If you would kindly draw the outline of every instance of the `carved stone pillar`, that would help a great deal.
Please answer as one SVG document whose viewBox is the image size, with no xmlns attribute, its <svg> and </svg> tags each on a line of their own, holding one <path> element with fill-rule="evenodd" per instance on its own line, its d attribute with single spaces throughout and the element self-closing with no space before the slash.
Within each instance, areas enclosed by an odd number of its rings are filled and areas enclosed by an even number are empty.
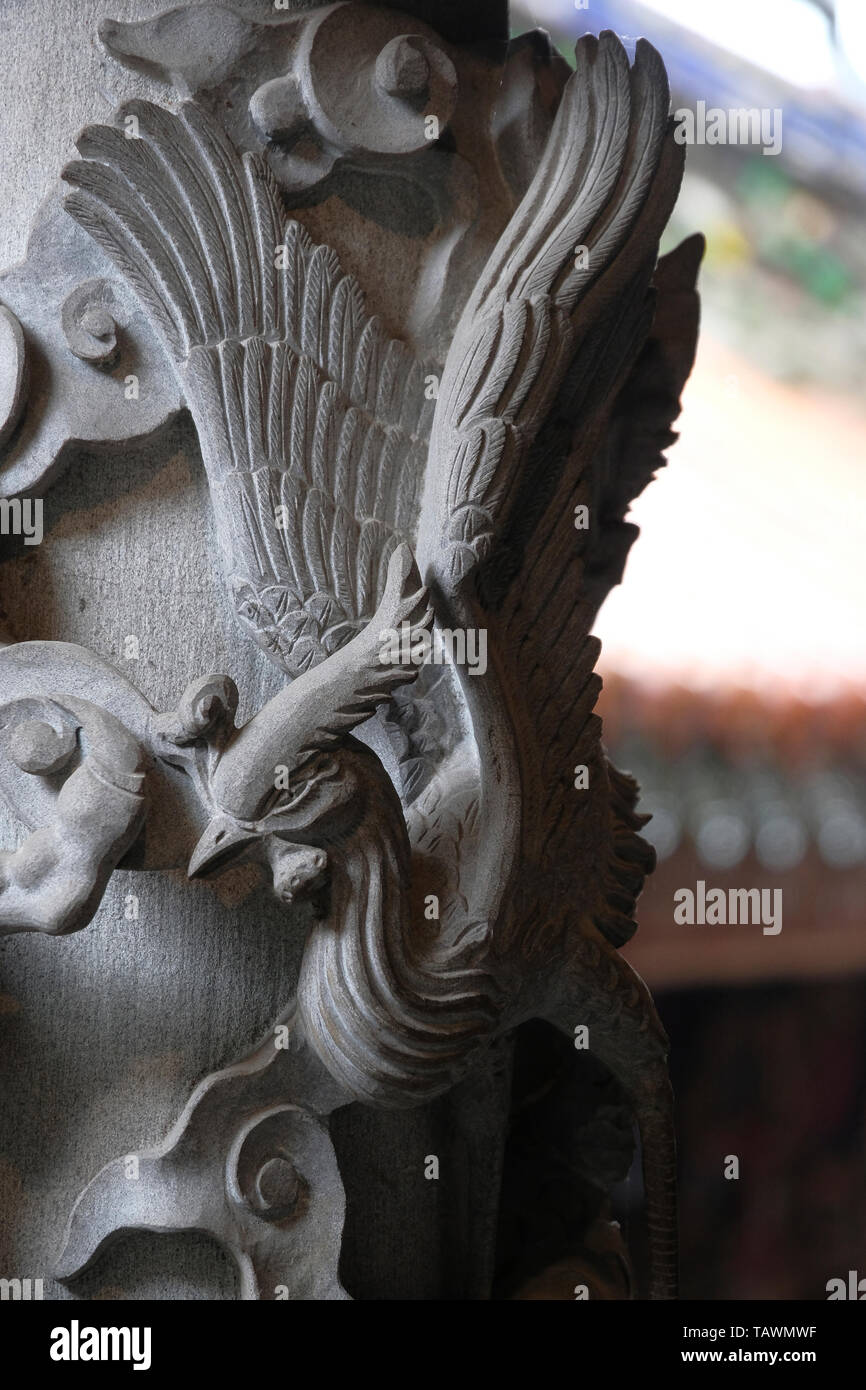
<svg viewBox="0 0 866 1390">
<path fill-rule="evenodd" d="M 0 152 L 25 193 L 31 146 L 54 172 L 21 264 L 0 277 L 0 466 L 3 507 L 0 792 L 7 807 L 0 874 L 3 992 L 2 1277 L 43 1280 L 46 1298 L 618 1298 L 641 1294 L 607 1196 L 630 1167 L 633 1121 L 641 1135 L 653 1297 L 676 1294 L 675 1151 L 665 1037 L 646 987 L 621 956 L 653 852 L 641 838 L 635 784 L 606 760 L 598 717 L 594 617 L 636 536 L 626 508 L 662 463 L 696 342 L 698 238 L 657 259 L 682 172 L 661 58 L 641 41 L 631 62 L 614 34 L 579 41 L 573 71 L 540 31 L 510 41 L 505 2 L 295 5 L 64 4 L 0 7 L 9 38 L 10 130 Z"/>
</svg>

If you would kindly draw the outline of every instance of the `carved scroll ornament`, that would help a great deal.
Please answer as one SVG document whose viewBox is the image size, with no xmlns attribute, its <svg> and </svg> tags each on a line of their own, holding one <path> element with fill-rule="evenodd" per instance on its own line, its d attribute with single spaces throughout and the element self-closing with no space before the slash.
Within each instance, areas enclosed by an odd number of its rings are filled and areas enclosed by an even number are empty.
<svg viewBox="0 0 866 1390">
<path fill-rule="evenodd" d="M 107 1164 L 82 1193 L 70 1219 L 58 1276 L 71 1281 L 125 1230 L 206 1230 L 236 1257 L 245 1298 L 346 1298 L 337 1270 L 345 1199 L 327 1118 L 347 1103 L 410 1108 L 451 1089 L 499 1039 L 533 1017 L 588 1034 L 591 1051 L 621 1083 L 641 1132 L 654 1298 L 676 1293 L 675 1150 L 666 1038 L 645 985 L 620 955 L 653 854 L 639 833 L 635 783 L 610 765 L 601 742 L 593 619 L 636 537 L 625 510 L 661 464 L 696 341 L 698 238 L 659 260 L 658 241 L 677 195 L 683 155 L 671 132 L 667 83 L 659 55 L 641 40 L 632 65 L 613 33 L 578 42 L 573 73 L 536 37 L 478 56 L 404 13 L 341 3 L 257 25 L 218 5 L 209 49 L 194 8 L 102 32 L 110 52 L 169 79 L 184 99 L 177 112 L 137 100 L 80 136 L 63 213 L 50 213 L 42 237 L 77 235 L 89 246 L 86 280 L 61 287 L 63 310 L 46 352 L 71 355 L 102 392 L 131 332 L 154 385 L 131 429 L 146 434 L 184 404 L 197 428 L 229 599 L 243 628 L 287 677 L 284 689 L 240 729 L 232 681 L 207 674 L 166 715 L 99 658 L 66 643 L 15 643 L 0 652 L 2 792 L 34 833 L 0 864 L 0 930 L 67 932 L 87 926 L 114 867 L 187 867 L 191 875 L 216 874 L 244 857 L 262 861 L 288 911 L 305 899 L 313 907 L 298 980 L 287 981 L 282 1034 L 200 1084 L 162 1146 L 141 1155 L 139 1181 L 125 1182 L 122 1158 Z M 403 178 L 405 190 L 427 189 L 429 220 L 419 278 L 377 317 L 339 251 L 315 235 L 317 207 L 351 178 Z M 68 439 L 93 437 L 66 405 L 51 405 L 51 429 L 37 419 L 13 325 L 33 310 L 27 266 L 14 274 L 1 385 L 11 441 L 1 462 L 16 491 L 57 475 Z M 487 662 L 418 661 L 455 633 L 485 635 Z M 473 98 L 469 79 L 496 74 L 497 105 Z M 171 850 L 158 829 L 171 817 Z"/>
</svg>

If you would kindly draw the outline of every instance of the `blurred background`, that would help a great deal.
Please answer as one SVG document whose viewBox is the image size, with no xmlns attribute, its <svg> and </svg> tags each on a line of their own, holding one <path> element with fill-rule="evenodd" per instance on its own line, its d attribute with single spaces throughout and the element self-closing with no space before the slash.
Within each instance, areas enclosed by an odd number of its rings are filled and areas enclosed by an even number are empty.
<svg viewBox="0 0 866 1390">
<path fill-rule="evenodd" d="M 689 145 L 682 194 L 661 249 L 700 229 L 707 235 L 698 355 L 667 466 L 631 510 L 642 532 L 627 565 L 625 583 L 606 601 L 596 629 L 603 642 L 601 711 L 613 760 L 637 776 L 660 864 L 640 902 L 640 931 L 625 953 L 654 989 L 671 1041 L 680 1138 L 683 1293 L 684 1298 L 825 1299 L 828 1279 L 866 1273 L 866 1012 L 866 534 L 866 0 L 542 0 L 513 8 L 513 32 L 543 26 L 571 62 L 577 36 L 612 28 L 630 49 L 642 34 L 661 51 L 671 79 L 673 108 L 765 108 L 783 113 L 781 151 L 768 156 L 756 145 Z M 674 923 L 674 892 L 702 880 L 710 887 L 783 889 L 783 931 L 765 936 L 758 925 L 691 926 Z M 624 1223 L 636 1223 L 640 1184 L 634 1174 L 619 1195 Z M 739 1178 L 724 1177 L 730 1155 L 739 1158 Z"/>
</svg>

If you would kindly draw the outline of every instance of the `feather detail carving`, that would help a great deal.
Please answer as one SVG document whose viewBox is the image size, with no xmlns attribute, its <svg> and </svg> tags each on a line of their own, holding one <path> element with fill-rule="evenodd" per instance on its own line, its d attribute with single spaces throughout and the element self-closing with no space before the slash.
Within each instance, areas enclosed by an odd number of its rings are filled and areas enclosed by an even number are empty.
<svg viewBox="0 0 866 1390">
<path fill-rule="evenodd" d="M 67 166 L 63 177 L 74 186 L 65 206 L 106 251 L 143 302 L 172 352 L 198 431 L 211 489 L 230 593 L 240 618 L 272 658 L 293 676 L 333 652 L 369 621 L 383 590 L 389 557 L 401 540 L 413 541 L 433 406 L 425 397 L 426 368 L 367 311 L 362 291 L 329 247 L 315 245 L 298 222 L 286 221 L 276 184 L 261 158 L 237 152 L 218 124 L 190 103 L 176 117 L 145 102 L 131 102 L 118 115 L 137 117 L 141 139 L 126 139 L 119 129 L 101 126 L 85 129 L 78 144 L 83 159 Z"/>
<path fill-rule="evenodd" d="M 641 40 L 632 67 L 614 34 L 581 39 L 542 162 L 464 308 L 443 373 L 435 410 L 424 391 L 425 368 L 367 312 L 362 291 L 329 247 L 315 245 L 299 223 L 285 219 L 277 188 L 262 159 L 238 152 L 215 121 L 190 103 L 176 117 L 148 103 L 132 102 L 118 114 L 137 117 L 141 139 L 127 140 L 117 128 L 92 127 L 80 137 L 81 160 L 67 167 L 68 209 L 105 248 L 140 296 L 173 354 L 199 432 L 233 604 L 260 644 L 291 676 L 306 672 L 365 629 L 382 594 L 390 558 L 401 541 L 417 539 L 447 622 L 461 616 L 459 594 L 474 575 L 476 612 L 488 625 L 502 675 L 520 695 L 512 703 L 513 734 L 526 795 L 519 858 L 538 873 L 570 863 L 579 821 L 592 826 L 599 872 L 583 878 L 579 914 L 619 944 L 629 935 L 637 879 L 622 863 L 645 862 L 632 812 L 601 752 L 592 618 L 634 534 L 623 518 L 628 502 L 658 464 L 685 371 L 667 381 L 661 421 L 625 411 L 628 402 L 659 409 L 641 383 L 657 303 L 652 283 L 659 234 L 675 198 L 683 161 L 670 129 L 666 76 L 657 53 Z M 424 745 L 424 712 L 402 701 L 406 804 L 441 778 Z M 571 770 L 576 759 L 590 766 L 596 791 L 575 809 Z M 579 501 L 596 510 L 600 524 L 582 539 L 570 522 Z M 418 834 L 435 842 L 437 825 L 417 807 Z M 454 744 L 446 737 L 435 752 L 443 764 Z"/>
<path fill-rule="evenodd" d="M 448 577 L 440 563 L 439 581 L 454 588 L 490 553 L 518 503 L 520 491 L 538 480 L 531 453 L 536 434 L 555 408 L 564 380 L 592 374 L 595 400 L 617 381 L 615 359 L 600 382 L 599 348 L 610 340 L 610 316 L 643 260 L 655 258 L 653 244 L 671 209 L 662 181 L 675 191 L 682 159 L 668 132 L 668 87 L 662 63 L 652 46 L 640 40 L 632 68 L 615 34 L 582 39 L 576 49 L 576 69 L 566 85 L 544 157 L 527 192 L 502 235 L 465 309 L 446 361 L 433 426 L 425 505 L 431 537 L 438 531 L 449 536 Z"/>
<path fill-rule="evenodd" d="M 633 419 L 613 430 L 611 421 L 635 396 L 637 362 L 650 348 L 657 303 L 652 281 L 660 234 L 675 201 L 682 170 L 682 151 L 673 141 L 666 76 L 656 51 L 639 41 L 632 67 L 615 34 L 580 40 L 544 158 L 468 301 L 447 358 L 433 425 L 419 546 L 422 573 L 452 604 L 451 618 L 486 626 L 511 714 L 523 806 L 514 883 L 554 881 L 567 913 L 508 913 L 497 946 L 517 946 L 528 958 L 555 948 L 574 927 L 620 945 L 634 932 L 633 908 L 653 853 L 640 838 L 627 783 L 606 763 L 595 705 L 601 684 L 594 671 L 600 647 L 590 632 L 599 603 L 620 571 L 635 529 L 622 522 L 626 506 L 660 462 L 666 426 L 656 429 L 649 449 L 636 449 L 651 401 L 647 393 Z M 670 424 L 691 359 L 689 351 L 664 383 L 662 413 Z M 573 512 L 580 503 L 590 508 L 590 531 L 576 531 Z M 588 767 L 589 791 L 575 791 L 574 768 Z M 472 698 L 472 678 L 463 681 L 468 700 Z M 490 759 L 481 783 L 494 775 Z"/>
<path fill-rule="evenodd" d="M 296 807 L 272 805 L 274 768 L 289 751 L 299 802 L 341 771 L 379 789 L 364 801 L 362 858 L 334 831 L 338 920 L 314 927 L 301 969 L 298 1002 L 308 1036 L 331 1072 L 363 1098 L 394 1105 L 446 1089 L 495 1029 L 531 1016 L 546 989 L 550 1016 L 569 1029 L 575 999 L 592 1025 L 593 1048 L 628 1088 L 643 1135 L 656 1289 L 666 1297 L 674 1287 L 673 1137 L 663 1034 L 647 991 L 617 951 L 634 930 L 634 906 L 654 854 L 641 838 L 635 784 L 608 763 L 601 741 L 593 620 L 635 537 L 625 511 L 661 462 L 695 346 L 699 246 L 692 241 L 657 265 L 658 241 L 678 192 L 683 153 L 673 140 L 666 75 L 656 52 L 640 40 L 632 67 L 615 34 L 582 38 L 537 172 L 467 300 L 443 369 L 435 410 L 424 389 L 427 369 L 384 331 L 334 253 L 285 218 L 277 189 L 261 159 L 237 151 L 213 119 L 189 104 L 177 116 L 133 102 L 142 138 L 130 141 L 106 126 L 84 131 L 66 205 L 125 274 L 167 343 L 198 429 L 231 595 L 240 619 L 293 681 L 233 739 L 212 776 L 214 855 L 229 816 L 244 835 Z M 380 654 L 378 624 L 406 624 L 404 644 L 429 631 L 428 590 L 440 628 L 484 628 L 492 659 L 483 676 L 452 667 L 415 681 L 405 649 L 390 666 Z M 350 731 L 389 701 L 403 780 L 401 800 L 372 752 L 347 746 Z M 418 892 L 443 897 L 436 928 L 419 927 Z M 589 530 L 575 530 L 575 508 L 588 509 Z M 318 772 L 300 775 L 319 752 L 328 755 Z M 588 769 L 588 787 L 575 788 L 575 765 Z"/>
</svg>

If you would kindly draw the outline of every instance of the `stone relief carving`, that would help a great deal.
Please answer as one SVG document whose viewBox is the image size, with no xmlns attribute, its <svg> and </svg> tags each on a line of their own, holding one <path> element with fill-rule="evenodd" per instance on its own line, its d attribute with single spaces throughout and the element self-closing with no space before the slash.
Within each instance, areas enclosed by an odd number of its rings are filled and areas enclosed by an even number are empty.
<svg viewBox="0 0 866 1390">
<path fill-rule="evenodd" d="M 653 852 L 640 836 L 636 784 L 609 764 L 601 742 L 593 619 L 636 537 L 625 511 L 662 462 L 696 342 L 699 238 L 657 258 L 682 171 L 661 58 L 641 40 L 632 64 L 613 33 L 578 42 L 573 73 L 541 35 L 466 47 L 449 11 L 447 39 L 413 13 L 354 3 L 304 9 L 257 24 L 227 6 L 184 7 L 138 24 L 104 24 L 100 37 L 113 57 L 170 83 L 172 108 L 136 100 L 81 133 L 64 203 L 48 206 L 23 266 L 0 279 L 0 464 L 8 497 L 50 487 L 77 441 L 112 443 L 154 435 L 184 407 L 197 430 L 228 596 L 242 628 L 286 677 L 285 688 L 238 729 L 236 688 L 228 675 L 203 675 L 166 714 L 100 657 L 68 643 L 14 641 L 0 651 L 0 791 L 33 834 L 0 864 L 0 931 L 74 932 L 87 926 L 116 866 L 216 875 L 244 859 L 262 863 L 287 910 L 308 903 L 299 978 L 286 981 L 285 1010 L 262 1045 L 199 1084 L 162 1145 L 140 1154 L 134 1183 L 119 1156 L 92 1178 L 71 1213 L 57 1277 L 72 1282 L 126 1231 L 206 1231 L 235 1257 L 244 1298 L 346 1299 L 338 1270 L 346 1196 L 327 1120 L 346 1104 L 410 1109 L 450 1090 L 528 1019 L 545 1019 L 568 1036 L 586 1027 L 590 1051 L 618 1081 L 640 1130 L 652 1263 L 650 1297 L 676 1296 L 675 1146 L 666 1039 L 647 989 L 621 955 Z M 462 660 L 455 638 L 484 638 L 485 660 Z M 62 245 L 64 272 L 45 281 Z"/>
</svg>

